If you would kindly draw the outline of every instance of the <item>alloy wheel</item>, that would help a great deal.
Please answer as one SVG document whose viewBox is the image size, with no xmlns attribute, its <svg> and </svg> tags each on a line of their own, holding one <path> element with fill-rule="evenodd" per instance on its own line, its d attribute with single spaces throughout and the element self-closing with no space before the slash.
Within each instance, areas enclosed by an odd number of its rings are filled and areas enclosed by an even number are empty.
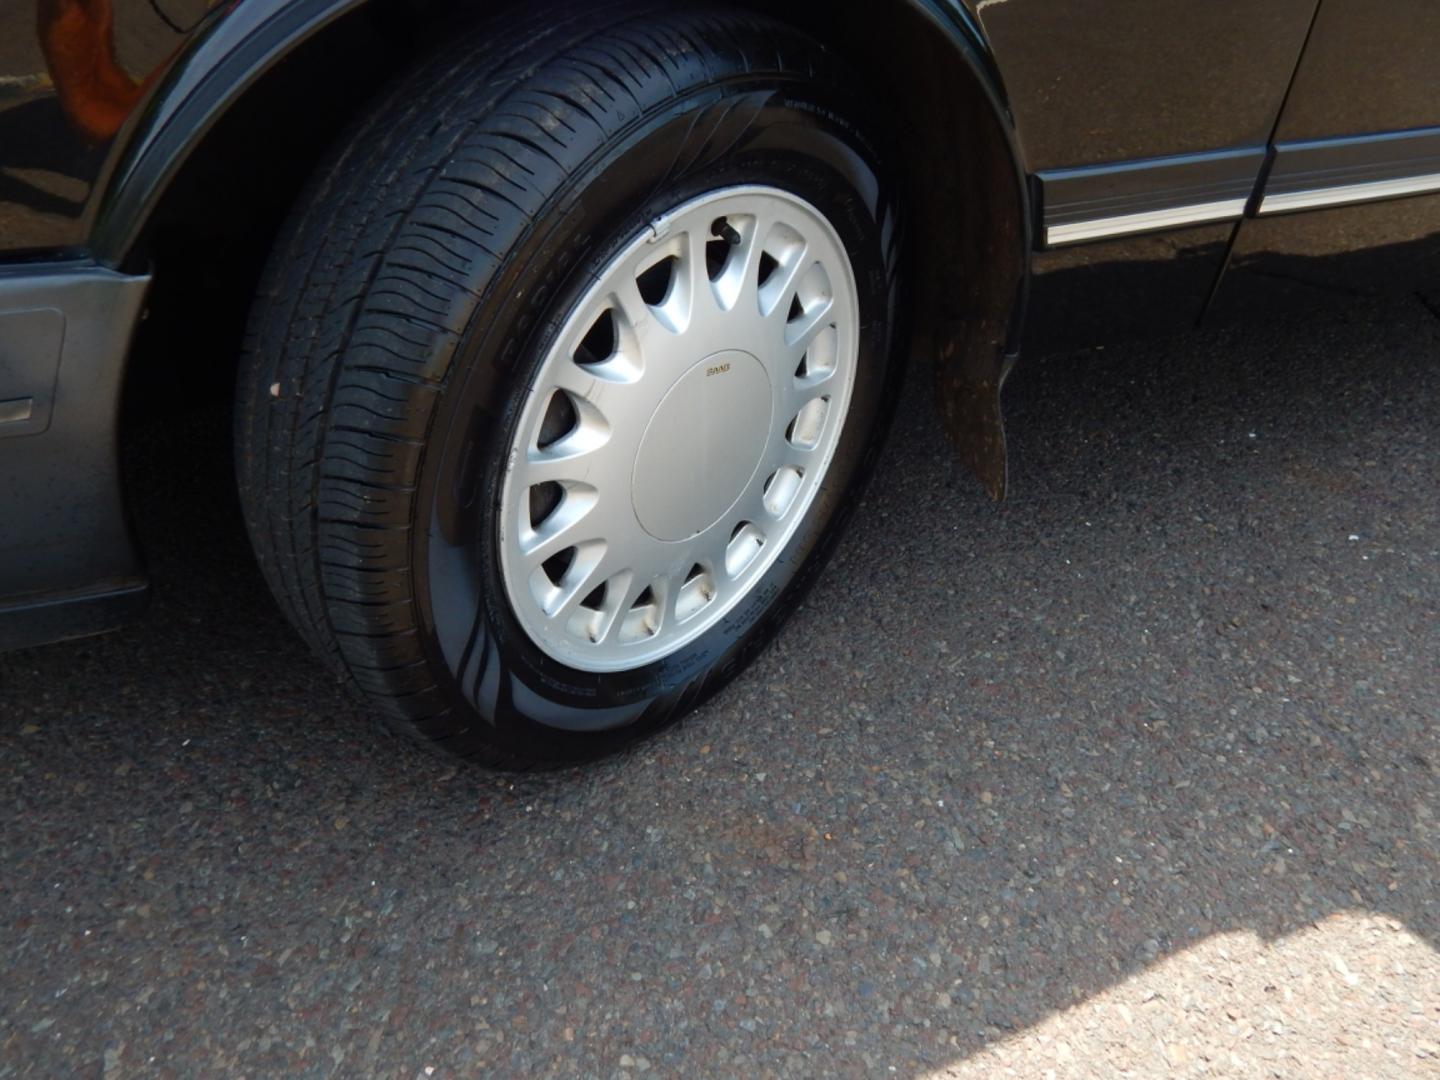
<svg viewBox="0 0 1440 1080">
<path fill-rule="evenodd" d="M 608 262 L 572 309 L 539 366 L 520 413 L 501 491 L 499 550 L 507 597 L 522 627 L 543 652 L 574 669 L 599 672 L 632 669 L 669 656 L 716 624 L 748 597 L 786 547 L 819 489 L 844 427 L 858 352 L 858 298 L 849 260 L 833 227 L 809 203 L 776 187 L 744 186 L 709 192 L 656 219 Z"/>
</svg>

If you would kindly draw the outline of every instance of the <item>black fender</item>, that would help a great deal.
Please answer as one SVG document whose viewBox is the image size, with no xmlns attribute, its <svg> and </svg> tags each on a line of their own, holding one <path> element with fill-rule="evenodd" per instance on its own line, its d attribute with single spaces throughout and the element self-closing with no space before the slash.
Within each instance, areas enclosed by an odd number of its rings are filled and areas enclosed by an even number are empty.
<svg viewBox="0 0 1440 1080">
<path fill-rule="evenodd" d="M 219 8 L 189 38 L 114 145 L 100 179 L 101 194 L 90 234 L 90 248 L 96 260 L 108 266 L 125 267 L 132 262 L 138 241 L 172 180 L 215 124 L 268 70 L 332 22 L 364 6 L 370 0 L 246 0 Z"/>
</svg>

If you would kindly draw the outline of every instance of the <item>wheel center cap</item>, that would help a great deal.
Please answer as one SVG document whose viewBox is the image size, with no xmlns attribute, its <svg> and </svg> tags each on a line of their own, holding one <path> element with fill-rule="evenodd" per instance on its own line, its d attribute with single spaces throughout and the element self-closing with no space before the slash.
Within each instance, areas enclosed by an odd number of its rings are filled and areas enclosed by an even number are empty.
<svg viewBox="0 0 1440 1080">
<path fill-rule="evenodd" d="M 632 498 L 637 520 L 648 533 L 661 541 L 681 541 L 698 534 L 715 524 L 746 490 L 759 465 L 769 433 L 773 404 L 771 387 L 765 369 L 752 354 L 729 349 L 706 356 L 683 373 L 666 392 L 650 420 L 637 451 L 633 475 Z"/>
</svg>

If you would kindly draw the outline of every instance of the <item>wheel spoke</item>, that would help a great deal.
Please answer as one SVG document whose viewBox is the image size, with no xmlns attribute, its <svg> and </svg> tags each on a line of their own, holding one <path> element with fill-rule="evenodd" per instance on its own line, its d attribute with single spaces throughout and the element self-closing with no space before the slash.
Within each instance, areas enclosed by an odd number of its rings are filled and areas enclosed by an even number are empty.
<svg viewBox="0 0 1440 1080">
<path fill-rule="evenodd" d="M 572 361 L 556 364 L 548 374 L 549 390 L 561 390 L 581 399 L 588 398 L 593 391 L 596 381 L 596 374 L 591 366 L 578 364 Z"/>
<path fill-rule="evenodd" d="M 750 487 L 734 507 L 731 513 L 732 524 L 744 521 L 756 523 L 762 526 L 776 515 L 771 514 L 765 502 L 765 482 L 775 471 L 775 467 L 766 462 L 762 467 Z"/>
<path fill-rule="evenodd" d="M 765 514 L 774 519 L 784 518 L 795 505 L 804 479 L 804 468 L 796 465 L 787 463 L 774 470 L 768 478 L 761 494 L 760 502 Z"/>
<path fill-rule="evenodd" d="M 785 331 L 786 343 L 797 356 L 803 353 L 821 329 L 827 326 L 834 304 L 833 299 L 825 298 L 786 324 Z"/>
<path fill-rule="evenodd" d="M 802 377 L 797 377 L 793 375 L 783 376 L 777 389 L 777 405 L 779 413 L 783 415 L 787 424 L 791 418 L 795 417 L 806 404 L 815 398 L 826 395 L 833 389 L 834 373 L 833 369 Z"/>
<path fill-rule="evenodd" d="M 723 591 L 728 583 L 729 579 L 726 554 L 733 530 L 739 523 L 740 519 L 732 514 L 724 521 L 717 524 L 704 538 L 697 560 L 712 575 L 717 590 Z"/>
<path fill-rule="evenodd" d="M 799 446 L 794 444 L 787 444 L 786 449 L 780 461 L 781 465 L 799 468 L 807 471 L 814 467 L 816 456 L 816 447 Z"/>
<path fill-rule="evenodd" d="M 573 545 L 578 536 L 576 525 L 572 524 L 549 532 L 531 532 L 520 541 L 525 561 L 532 569 L 538 569 L 545 562 Z"/>
<path fill-rule="evenodd" d="M 613 562 L 609 559 L 610 545 L 597 539 L 578 546 L 573 562 L 558 587 L 561 594 L 560 602 L 552 611 L 552 618 L 562 623 L 568 620 L 586 597 L 598 586 L 604 583 Z"/>
<path fill-rule="evenodd" d="M 803 272 L 815 264 L 814 260 L 808 258 L 808 244 L 787 256 L 786 261 L 777 266 L 771 276 L 759 290 L 759 304 L 761 315 L 768 319 L 785 319 L 790 302 L 795 293 L 795 287 Z"/>
<path fill-rule="evenodd" d="M 530 527 L 528 521 L 523 522 L 518 537 L 520 548 L 528 567 L 534 568 L 580 541 L 593 538 L 595 522 L 589 519 L 598 502 L 596 490 L 583 485 L 566 484 L 560 503 L 538 527 Z"/>
<path fill-rule="evenodd" d="M 653 320 L 651 308 L 644 300 L 634 276 L 626 275 L 615 283 L 609 301 L 622 327 L 621 333 L 628 332 L 634 336 L 643 350 L 643 338 Z"/>
<path fill-rule="evenodd" d="M 606 644 L 614 641 L 622 627 L 626 616 L 646 586 L 642 576 L 632 571 L 623 571 L 609 579 L 599 627 L 599 643 Z"/>
<path fill-rule="evenodd" d="M 755 515 L 738 523 L 726 542 L 724 556 L 724 572 L 727 583 L 740 577 L 754 562 L 768 538 L 765 526 L 768 519 L 762 515 Z"/>
<path fill-rule="evenodd" d="M 685 292 L 686 314 L 687 321 L 717 309 L 716 295 L 708 276 L 707 245 L 710 239 L 707 226 L 689 229 L 683 238 L 683 246 L 678 270 L 677 285 L 683 285 Z"/>
<path fill-rule="evenodd" d="M 738 310 L 749 311 L 739 307 L 745 299 L 753 297 L 758 287 L 759 271 L 766 236 L 774 221 L 774 215 L 762 208 L 755 213 L 735 216 L 726 220 L 729 231 L 725 236 L 732 244 L 719 278 L 712 283 L 707 283 L 720 308 L 727 312 Z M 733 241 L 738 235 L 739 243 Z"/>
<path fill-rule="evenodd" d="M 564 453 L 553 454 L 543 450 L 531 452 L 517 470 L 526 487 L 547 483 L 563 483 L 567 481 L 587 481 L 591 472 L 596 468 L 598 455 L 594 452 Z"/>
<path fill-rule="evenodd" d="M 740 277 L 742 288 L 747 295 L 758 289 L 759 269 L 767 238 L 775 222 L 774 214 L 762 209 L 754 215 L 742 244 L 742 259 Z"/>
</svg>

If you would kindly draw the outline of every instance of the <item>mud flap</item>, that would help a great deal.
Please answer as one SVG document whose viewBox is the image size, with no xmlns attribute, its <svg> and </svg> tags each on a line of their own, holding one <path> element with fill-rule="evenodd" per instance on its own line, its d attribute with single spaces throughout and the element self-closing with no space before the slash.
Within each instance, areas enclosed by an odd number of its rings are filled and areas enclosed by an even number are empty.
<svg viewBox="0 0 1440 1080">
<path fill-rule="evenodd" d="M 991 498 L 998 502 L 1005 498 L 1008 476 L 1006 443 L 1001 402 L 1002 387 L 1018 358 L 1018 351 L 1005 348 L 1003 332 L 997 334 L 982 321 L 966 322 L 946 325 L 938 337 L 939 349 L 936 361 L 937 394 L 942 420 L 960 461 L 975 475 Z"/>
</svg>

